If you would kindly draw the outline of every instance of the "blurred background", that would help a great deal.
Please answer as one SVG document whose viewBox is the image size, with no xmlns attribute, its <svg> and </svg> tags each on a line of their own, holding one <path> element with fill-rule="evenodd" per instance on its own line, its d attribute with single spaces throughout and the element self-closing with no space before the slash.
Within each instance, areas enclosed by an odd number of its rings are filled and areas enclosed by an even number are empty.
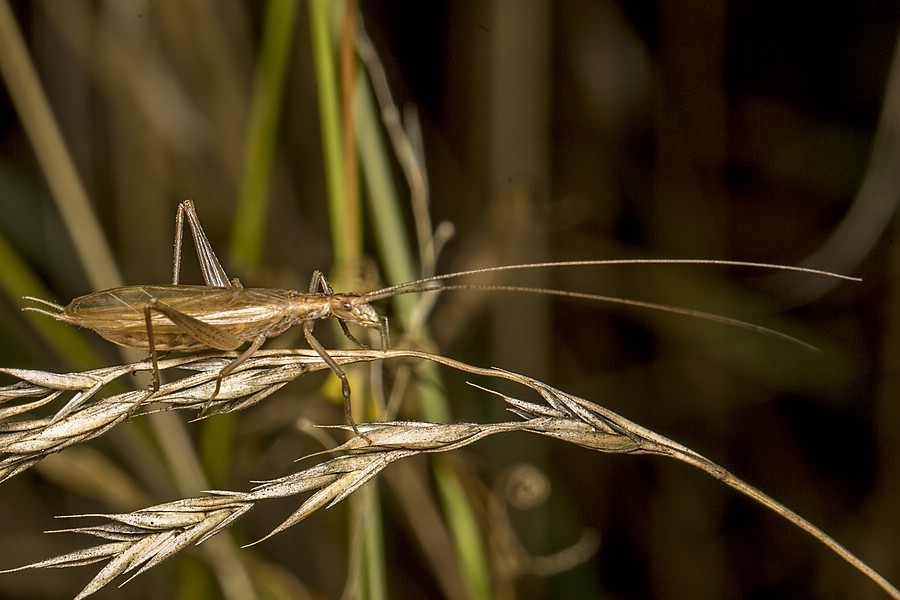
<svg viewBox="0 0 900 600">
<path fill-rule="evenodd" d="M 775 328 L 822 348 L 816 353 L 762 335 L 683 317 L 554 299 L 471 292 L 446 293 L 431 316 L 429 348 L 466 362 L 524 373 L 604 406 L 705 455 L 822 527 L 895 584 L 900 583 L 900 334 L 895 206 L 900 195 L 900 67 L 894 57 L 899 13 L 897 3 L 511 1 L 465 2 L 362 0 L 358 5 L 398 105 L 417 108 L 430 192 L 430 218 L 456 227 L 437 261 L 437 272 L 541 260 L 696 257 L 809 265 L 862 277 L 860 284 L 723 267 L 646 266 L 570 269 L 505 275 L 495 281 L 630 297 L 708 311 Z M 316 2 L 112 1 L 108 2 L 5 2 L 0 103 L 0 311 L 0 366 L 54 370 L 94 368 L 123 360 L 103 339 L 19 311 L 25 292 L 60 302 L 115 284 L 169 283 L 176 203 L 191 197 L 228 273 L 250 286 L 306 289 L 313 269 L 336 273 L 343 290 L 341 232 L 330 215 L 320 119 L 323 84 L 314 35 Z M 433 457 L 456 473 L 481 527 L 493 598 L 881 598 L 877 587 L 797 528 L 704 474 L 660 457 L 605 455 L 524 434 L 492 438 L 447 456 Z M 90 545 L 90 538 L 39 533 L 62 526 L 53 515 L 128 511 L 209 488 L 247 490 L 253 481 L 290 473 L 296 458 L 323 448 L 299 423 L 341 423 L 330 374 L 298 382 L 245 413 L 188 425 L 189 414 L 137 420 L 92 443 L 68 449 L 0 486 L 0 567 L 8 568 Z M 351 566 L 347 506 L 340 505 L 236 556 L 263 598 L 340 597 Z M 410 518 L 409 484 L 396 474 L 382 490 L 388 597 L 467 597 L 454 568 L 422 552 L 423 533 Z M 110 585 L 97 598 L 222 598 L 207 552 L 173 558 L 119 590 Z M 0 575 L 2 598 L 73 597 L 101 567 Z M 465 385 L 464 374 L 441 371 L 454 420 L 507 420 L 499 401 Z M 233 546 L 260 538 L 300 502 L 256 509 L 219 542 Z M 384 216 L 363 176 L 360 252 L 379 265 L 387 239 L 373 223 Z M 401 201 L 397 225 L 405 244 L 416 245 L 408 186 L 391 148 L 381 153 Z M 19 32 L 48 102 L 49 112 L 16 64 L 10 26 Z M 207 481 L 178 478 L 179 455 L 204 467 Z M 184 282 L 201 282 L 192 247 L 186 246 Z M 427 342 L 405 337 L 399 314 L 391 331 L 395 348 Z M 432 481 L 424 461 L 404 470 L 426 488 Z M 400 282 L 383 265 L 366 286 Z M 596 553 L 574 544 L 588 531 L 600 536 Z M 272 344 L 305 346 L 299 331 Z M 65 146 L 55 145 L 48 113 L 56 120 Z M 337 30 L 345 3 L 331 3 Z M 327 327 L 319 326 L 326 345 L 337 343 Z M 517 486 L 535 497 L 508 495 Z M 412 398 L 402 415 L 416 415 Z"/>
</svg>

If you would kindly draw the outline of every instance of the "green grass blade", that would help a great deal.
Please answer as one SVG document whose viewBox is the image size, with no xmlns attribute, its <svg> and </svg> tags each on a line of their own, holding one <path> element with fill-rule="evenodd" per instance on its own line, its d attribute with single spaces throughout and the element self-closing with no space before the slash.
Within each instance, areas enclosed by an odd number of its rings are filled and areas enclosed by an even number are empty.
<svg viewBox="0 0 900 600">
<path fill-rule="evenodd" d="M 95 368 L 99 363 L 99 358 L 77 330 L 69 325 L 57 322 L 42 315 L 34 315 L 29 321 L 34 328 L 70 367 L 77 369 Z M 35 276 L 30 268 L 19 256 L 4 237 L 0 236 L 0 286 L 15 306 L 23 307 L 29 305 L 22 296 L 30 296 L 42 298 L 50 298 L 51 294 Z"/>
<path fill-rule="evenodd" d="M 293 0 L 269 0 L 267 7 L 261 46 L 256 71 L 249 119 L 243 178 L 237 204 L 232 235 L 231 251 L 233 263 L 238 271 L 245 272 L 256 266 L 261 258 L 272 171 L 275 160 L 277 141 L 284 97 L 285 80 L 295 36 L 298 3 Z"/>
<path fill-rule="evenodd" d="M 368 193 L 369 208 L 383 265 L 389 282 L 401 282 L 416 278 L 415 263 L 404 226 L 401 203 L 388 158 L 392 153 L 381 127 L 380 111 L 371 89 L 360 72 L 354 105 L 358 127 L 357 141 L 361 158 L 361 165 Z M 436 465 L 434 469 L 438 490 L 456 548 L 468 592 L 471 598 L 487 599 L 492 597 L 489 568 L 476 516 L 468 502 L 462 484 L 453 472 Z M 425 418 L 430 421 L 447 422 L 451 417 L 436 370 L 429 369 L 419 374 L 417 390 Z M 417 300 L 412 296 L 399 296 L 394 298 L 398 315 L 409 315 Z"/>
</svg>

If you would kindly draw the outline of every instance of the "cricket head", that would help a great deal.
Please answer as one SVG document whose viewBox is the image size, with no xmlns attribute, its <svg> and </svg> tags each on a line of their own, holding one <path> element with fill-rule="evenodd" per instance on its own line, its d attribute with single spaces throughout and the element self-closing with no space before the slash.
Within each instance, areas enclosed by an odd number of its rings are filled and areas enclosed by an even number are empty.
<svg viewBox="0 0 900 600">
<path fill-rule="evenodd" d="M 358 294 L 348 293 L 341 293 L 329 296 L 330 309 L 331 315 L 346 323 L 349 323 L 365 327 L 375 327 L 380 328 L 382 325 L 382 319 L 368 301 Z"/>
</svg>

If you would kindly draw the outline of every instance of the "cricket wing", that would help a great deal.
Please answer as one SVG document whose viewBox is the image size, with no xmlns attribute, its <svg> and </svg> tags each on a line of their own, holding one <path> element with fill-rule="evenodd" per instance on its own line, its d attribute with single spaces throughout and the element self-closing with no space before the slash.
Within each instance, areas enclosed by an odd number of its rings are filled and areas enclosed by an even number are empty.
<svg viewBox="0 0 900 600">
<path fill-rule="evenodd" d="M 163 285 L 159 286 L 127 286 L 94 293 L 74 299 L 57 318 L 92 330 L 111 342 L 126 346 L 147 349 L 149 345 L 144 306 L 151 305 L 151 319 L 155 344 L 158 350 L 184 350 L 207 347 L 230 350 L 268 330 L 283 318 L 282 305 L 265 290 L 250 290 L 202 286 Z"/>
<path fill-rule="evenodd" d="M 243 340 L 227 328 L 209 324 L 180 312 L 166 304 L 154 299 L 149 303 L 148 307 L 151 312 L 151 324 L 153 311 L 159 312 L 168 318 L 174 325 L 192 338 L 204 345 L 221 350 L 233 350 L 242 344 Z M 155 328 L 153 332 L 155 342 Z"/>
</svg>

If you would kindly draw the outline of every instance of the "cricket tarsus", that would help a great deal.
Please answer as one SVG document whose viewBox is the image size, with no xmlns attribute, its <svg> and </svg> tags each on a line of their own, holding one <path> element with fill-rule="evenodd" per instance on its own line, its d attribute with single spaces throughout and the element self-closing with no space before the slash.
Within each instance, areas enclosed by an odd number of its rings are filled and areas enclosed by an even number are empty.
<svg viewBox="0 0 900 600">
<path fill-rule="evenodd" d="M 566 291 L 498 285 L 443 285 L 444 281 L 472 275 L 541 268 L 642 264 L 692 264 L 766 268 L 855 280 L 851 277 L 808 268 L 750 262 L 701 259 L 620 259 L 531 263 L 470 270 L 424 278 L 360 294 L 335 292 L 321 271 L 314 271 L 307 294 L 292 290 L 244 288 L 238 279 L 229 279 L 206 236 L 192 201 L 186 200 L 179 205 L 176 222 L 172 285 L 130 286 L 97 292 L 74 299 L 67 307 L 36 298 L 29 298 L 50 308 L 27 307 L 59 320 L 91 329 L 112 343 L 149 350 L 154 392 L 161 387 L 157 355 L 162 352 L 211 348 L 231 352 L 247 342 L 249 347 L 218 372 L 213 393 L 201 408 L 201 416 L 205 414 L 221 390 L 223 380 L 256 352 L 267 340 L 302 322 L 304 338 L 341 381 L 346 420 L 356 434 L 361 434 L 351 414 L 351 388 L 345 372 L 313 334 L 315 320 L 333 317 L 337 319 L 344 334 L 358 347 L 367 347 L 349 331 L 348 324 L 379 329 L 383 349 L 389 348 L 389 331 L 387 319 L 379 316 L 369 303 L 401 294 L 458 289 L 484 289 L 545 294 L 610 302 L 683 314 L 752 330 L 811 347 L 801 341 L 776 331 L 725 317 L 671 306 L 629 299 Z M 184 223 L 186 219 L 191 231 L 206 286 L 179 285 Z"/>
</svg>

